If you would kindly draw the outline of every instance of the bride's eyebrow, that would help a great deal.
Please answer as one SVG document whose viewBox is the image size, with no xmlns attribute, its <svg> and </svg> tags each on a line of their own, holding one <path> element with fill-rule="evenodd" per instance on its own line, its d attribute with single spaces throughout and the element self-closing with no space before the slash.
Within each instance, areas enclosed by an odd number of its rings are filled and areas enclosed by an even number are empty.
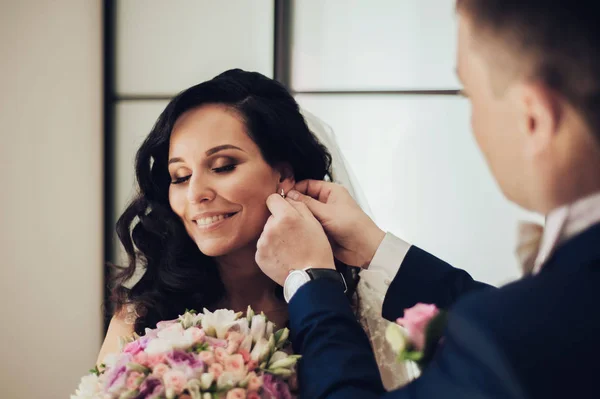
<svg viewBox="0 0 600 399">
<path fill-rule="evenodd" d="M 222 151 L 231 149 L 240 151 L 246 153 L 244 150 L 236 146 L 228 144 L 224 144 L 226 145 L 222 145 L 214 147 L 206 151 L 206 156 L 210 156 Z M 173 163 L 183 162 L 183 159 L 179 157 L 176 157 L 169 159 L 168 164 L 169 165 Z"/>
<path fill-rule="evenodd" d="M 206 151 L 206 156 L 210 156 L 222 151 L 230 149 L 237 150 L 243 152 L 247 152 L 236 146 L 228 144 L 224 144 L 226 145 L 222 145 L 214 147 Z"/>
</svg>

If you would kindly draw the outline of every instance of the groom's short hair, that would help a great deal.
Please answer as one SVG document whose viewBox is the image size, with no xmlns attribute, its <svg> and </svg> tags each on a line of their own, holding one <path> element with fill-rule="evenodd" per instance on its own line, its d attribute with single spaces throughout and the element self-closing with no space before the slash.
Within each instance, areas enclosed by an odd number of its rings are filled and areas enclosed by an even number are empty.
<svg viewBox="0 0 600 399">
<path fill-rule="evenodd" d="M 467 16 L 472 24 L 474 37 L 480 41 L 482 47 L 489 46 L 491 55 L 497 60 L 505 59 L 510 65 L 507 69 L 505 64 L 501 69 L 509 72 L 504 78 L 519 77 L 538 79 L 567 100 L 583 117 L 596 137 L 600 140 L 600 21 L 598 21 L 598 0 L 457 0 L 456 4 L 458 11 Z"/>
</svg>

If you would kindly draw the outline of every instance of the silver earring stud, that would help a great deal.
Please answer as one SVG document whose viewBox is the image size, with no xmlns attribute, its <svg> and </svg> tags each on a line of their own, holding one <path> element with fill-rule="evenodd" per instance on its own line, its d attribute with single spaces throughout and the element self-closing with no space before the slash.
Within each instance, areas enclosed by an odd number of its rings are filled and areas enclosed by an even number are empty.
<svg viewBox="0 0 600 399">
<path fill-rule="evenodd" d="M 281 197 L 285 199 L 286 197 L 286 195 L 283 188 L 282 188 L 280 193 Z"/>
</svg>

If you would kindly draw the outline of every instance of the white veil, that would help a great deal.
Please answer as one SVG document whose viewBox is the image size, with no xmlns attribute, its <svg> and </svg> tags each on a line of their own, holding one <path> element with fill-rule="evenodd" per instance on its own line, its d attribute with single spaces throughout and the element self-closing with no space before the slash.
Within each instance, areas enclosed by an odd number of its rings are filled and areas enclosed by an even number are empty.
<svg viewBox="0 0 600 399">
<path fill-rule="evenodd" d="M 344 186 L 359 205 L 372 219 L 373 217 L 368 202 L 360 186 L 347 161 L 343 155 L 337 142 L 335 134 L 329 125 L 316 116 L 305 109 L 301 108 L 301 112 L 309 128 L 318 139 L 329 151 L 332 157 L 332 171 L 334 182 Z"/>
<path fill-rule="evenodd" d="M 357 288 L 359 299 L 358 318 L 368 335 L 377 361 L 384 386 L 388 390 L 395 389 L 407 383 L 418 376 L 418 370 L 414 364 L 410 362 L 402 364 L 396 362 L 396 356 L 392 351 L 385 338 L 385 331 L 389 322 L 382 317 L 382 309 L 385 293 L 376 287 L 388 286 L 383 282 L 384 276 L 375 271 L 361 270 L 360 275 L 360 281 Z M 344 186 L 359 205 L 369 216 L 373 218 L 368 202 L 338 144 L 333 129 L 319 118 L 301 107 L 301 112 L 310 130 L 328 150 L 332 157 L 332 171 L 334 182 Z"/>
</svg>

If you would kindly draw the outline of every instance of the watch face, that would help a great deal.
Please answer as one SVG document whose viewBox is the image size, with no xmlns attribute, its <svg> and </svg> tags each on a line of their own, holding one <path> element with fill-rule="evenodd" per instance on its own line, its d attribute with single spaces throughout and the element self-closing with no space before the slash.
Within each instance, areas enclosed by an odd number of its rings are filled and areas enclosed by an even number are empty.
<svg viewBox="0 0 600 399">
<path fill-rule="evenodd" d="M 303 285 L 311 280 L 310 276 L 305 271 L 301 270 L 295 270 L 289 274 L 285 281 L 284 286 L 284 296 L 287 302 L 288 302 L 298 289 Z"/>
</svg>

